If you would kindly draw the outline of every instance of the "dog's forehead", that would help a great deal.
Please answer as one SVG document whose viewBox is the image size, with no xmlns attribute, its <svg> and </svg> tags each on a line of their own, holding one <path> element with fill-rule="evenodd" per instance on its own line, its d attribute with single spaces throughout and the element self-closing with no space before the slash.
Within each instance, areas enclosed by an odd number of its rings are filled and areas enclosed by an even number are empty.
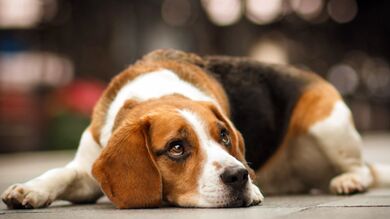
<svg viewBox="0 0 390 219">
<path fill-rule="evenodd" d="M 217 126 L 217 123 L 203 120 L 201 116 L 197 113 L 189 110 L 183 109 L 185 110 L 179 110 L 180 114 L 187 120 L 194 132 L 198 139 L 200 148 L 202 149 L 205 154 L 206 158 L 206 163 L 212 163 L 216 160 L 219 164 L 228 165 L 236 165 L 243 166 L 233 155 L 229 154 L 228 150 L 215 140 L 210 132 L 212 128 L 208 126 Z"/>
<path fill-rule="evenodd" d="M 188 123 L 181 117 L 179 113 L 166 111 L 165 112 L 161 112 L 153 114 L 153 119 L 151 119 L 151 123 L 150 136 L 152 140 L 156 145 L 160 145 L 164 144 L 171 139 L 179 137 L 185 135 L 188 131 L 187 132 Z"/>
<path fill-rule="evenodd" d="M 202 147 L 207 147 L 213 145 L 218 145 L 214 139 L 213 138 L 213 133 L 210 133 L 212 129 L 214 131 L 218 123 L 217 124 L 218 119 L 214 116 L 201 114 L 198 112 L 187 109 L 180 109 L 182 110 L 178 110 L 178 111 L 193 131 Z"/>
<path fill-rule="evenodd" d="M 218 119 L 208 107 L 203 105 L 199 103 L 180 101 L 184 103 L 182 103 L 174 107 L 165 108 L 163 107 L 154 108 L 155 110 L 152 115 L 152 127 L 155 132 L 160 135 L 166 134 L 170 132 L 177 132 L 183 129 L 191 129 L 194 131 L 199 130 L 202 128 L 212 128 L 218 123 Z"/>
<path fill-rule="evenodd" d="M 183 110 L 178 110 L 178 111 L 183 118 L 185 119 L 195 132 L 202 143 L 209 138 L 209 135 L 206 130 L 208 129 L 206 128 L 208 124 L 203 120 L 200 118 L 198 114 L 192 111 L 185 109 L 181 109 Z"/>
</svg>

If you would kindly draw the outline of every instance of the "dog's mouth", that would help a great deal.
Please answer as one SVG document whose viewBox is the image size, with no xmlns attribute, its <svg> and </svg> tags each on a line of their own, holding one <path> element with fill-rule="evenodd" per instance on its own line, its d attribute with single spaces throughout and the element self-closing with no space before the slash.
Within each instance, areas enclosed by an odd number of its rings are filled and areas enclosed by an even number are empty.
<svg viewBox="0 0 390 219">
<path fill-rule="evenodd" d="M 222 208 L 233 208 L 246 207 L 250 205 L 251 201 L 249 195 L 244 191 L 231 191 L 222 195 L 208 195 L 206 199 L 209 201 L 206 201 L 210 204 L 209 207 Z"/>
<path fill-rule="evenodd" d="M 190 199 L 189 196 L 187 196 L 180 198 L 180 197 L 174 200 L 169 198 L 170 197 L 165 197 L 164 200 L 165 206 L 193 207 L 208 208 L 233 208 L 248 207 L 259 203 L 252 199 L 251 193 L 247 189 L 243 189 L 239 191 L 230 189 L 218 189 L 218 190 L 203 192 L 197 195 L 192 195 Z"/>
<path fill-rule="evenodd" d="M 249 206 L 249 198 L 242 194 L 238 194 L 236 195 L 232 195 L 232 196 L 228 202 L 223 206 L 222 207 L 230 208 L 234 208 L 243 207 Z"/>
<path fill-rule="evenodd" d="M 246 195 L 246 190 L 242 190 L 244 191 L 231 191 L 230 193 L 230 197 L 226 203 L 223 207 L 230 208 L 234 208 L 245 207 L 249 205 L 250 203 L 250 201 L 248 195 Z"/>
</svg>

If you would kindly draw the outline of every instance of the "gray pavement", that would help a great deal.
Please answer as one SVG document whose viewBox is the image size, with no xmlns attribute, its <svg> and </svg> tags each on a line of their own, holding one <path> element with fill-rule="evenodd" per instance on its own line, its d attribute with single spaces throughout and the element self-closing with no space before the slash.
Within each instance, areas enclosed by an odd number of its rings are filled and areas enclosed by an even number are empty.
<svg viewBox="0 0 390 219">
<path fill-rule="evenodd" d="M 356 219 L 363 218 L 390 218 L 390 188 L 385 189 L 371 189 L 368 193 L 349 196 L 336 196 L 323 194 L 311 195 L 277 196 L 279 197 L 266 197 L 264 205 L 246 208 L 224 209 L 209 209 L 175 208 L 118 210 L 105 198 L 100 199 L 97 204 L 89 205 L 72 205 L 63 201 L 55 202 L 50 208 L 30 210 L 7 210 L 3 203 L 0 204 L 0 218 L 117 218 L 207 218 L 211 219 L 250 218 L 314 218 L 318 219 L 323 218 L 352 218 Z M 42 152 L 0 155 L 0 193 L 9 185 L 16 182 L 22 182 L 40 174 L 50 168 L 58 167 L 67 163 L 72 157 L 74 152 L 68 151 L 55 152 Z M 364 134 L 364 156 L 367 161 L 390 163 L 390 134 L 377 134 Z"/>
</svg>

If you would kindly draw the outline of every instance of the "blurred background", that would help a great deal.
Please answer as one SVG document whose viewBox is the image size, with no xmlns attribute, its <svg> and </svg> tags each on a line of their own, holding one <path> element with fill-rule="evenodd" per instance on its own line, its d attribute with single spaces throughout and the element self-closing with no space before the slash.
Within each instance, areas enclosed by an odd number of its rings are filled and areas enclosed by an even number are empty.
<svg viewBox="0 0 390 219">
<path fill-rule="evenodd" d="M 6 152 L 76 148 L 82 131 L 87 125 L 94 104 L 111 78 L 146 53 L 159 48 L 174 48 L 201 54 L 219 54 L 251 57 L 266 62 L 292 64 L 318 73 L 335 85 L 353 111 L 357 128 L 363 132 L 390 131 L 390 1 L 336 0 L 122 0 L 108 1 L 86 0 L 0 0 L 0 152 Z"/>
</svg>

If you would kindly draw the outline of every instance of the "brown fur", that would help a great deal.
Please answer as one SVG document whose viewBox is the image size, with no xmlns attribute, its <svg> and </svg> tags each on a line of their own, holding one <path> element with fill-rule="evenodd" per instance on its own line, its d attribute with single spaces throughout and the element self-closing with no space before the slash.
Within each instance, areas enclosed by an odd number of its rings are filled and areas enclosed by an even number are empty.
<svg viewBox="0 0 390 219">
<path fill-rule="evenodd" d="M 220 170 L 222 167 L 222 166 L 219 162 L 215 161 L 212 163 L 213 165 L 216 169 L 216 170 Z"/>
<path fill-rule="evenodd" d="M 96 105 L 93 112 L 91 128 L 94 139 L 98 142 L 100 142 L 100 131 L 104 123 L 106 118 L 105 116 L 108 108 L 118 92 L 127 82 L 132 80 L 138 76 L 153 71 L 164 69 L 168 69 L 174 72 L 183 80 L 187 81 L 200 89 L 218 102 L 225 114 L 229 116 L 230 114 L 228 100 L 226 95 L 221 85 L 217 81 L 198 66 L 197 67 L 198 62 L 191 64 L 186 57 L 181 61 L 180 59 L 176 60 L 167 59 L 166 57 L 158 58 L 158 52 L 147 55 L 144 60 L 139 61 L 135 65 L 131 66 L 122 72 L 112 80 L 110 84 Z"/>
<path fill-rule="evenodd" d="M 115 119 L 115 120 L 112 131 L 114 132 L 122 123 L 124 120 L 125 122 L 126 117 L 131 109 L 136 105 L 138 104 L 138 102 L 134 100 L 127 100 L 119 111 Z"/>
<path fill-rule="evenodd" d="M 161 61 L 168 60 L 178 61 L 182 62 L 186 62 L 190 64 L 194 64 L 200 66 L 204 66 L 205 62 L 202 58 L 192 53 L 189 53 L 181 51 L 170 49 L 159 49 L 161 50 L 156 50 L 148 54 L 143 57 L 142 61 L 151 62 Z"/>
<path fill-rule="evenodd" d="M 282 151 L 286 150 L 286 148 L 293 139 L 303 134 L 306 134 L 309 129 L 315 124 L 327 118 L 331 113 L 335 103 L 342 98 L 341 97 L 334 87 L 324 81 L 316 76 L 311 76 L 314 81 L 306 88 L 296 104 L 293 110 L 290 120 L 287 132 L 283 140 L 281 145 L 278 149 L 273 155 L 261 169 L 260 171 L 264 171 L 269 166 L 280 156 Z"/>
<path fill-rule="evenodd" d="M 162 182 L 160 173 L 151 154 L 146 133 L 150 122 L 146 118 L 135 124 L 125 124 L 116 131 L 111 138 L 108 145 L 104 148 L 99 157 L 95 162 L 93 166 L 92 172 L 94 176 L 100 183 L 103 190 L 110 200 L 119 208 L 123 208 L 156 207 L 160 206 L 162 201 Z"/>
<path fill-rule="evenodd" d="M 229 113 L 228 99 L 221 85 L 201 68 L 203 60 L 194 54 L 163 50 L 146 55 L 143 59 L 127 69 L 114 78 L 95 107 L 92 118 L 91 129 L 95 141 L 100 142 L 100 131 L 105 123 L 107 110 L 119 91 L 124 85 L 138 76 L 150 72 L 165 69 L 173 71 L 183 80 L 192 84 L 217 101 L 219 108 L 208 102 L 193 101 L 183 96 L 175 94 L 142 102 L 128 100 L 119 111 L 115 119 L 112 136 L 93 167 L 93 174 L 106 194 L 115 205 L 120 208 L 155 207 L 161 205 L 163 197 L 172 203 L 190 203 L 198 187 L 198 179 L 203 168 L 204 156 L 195 133 L 190 126 L 176 110 L 181 109 L 187 109 L 197 113 L 209 128 L 216 141 L 220 141 L 218 124 L 222 123 L 231 133 L 232 147 L 226 150 L 243 163 L 254 177 L 253 171 L 246 164 L 243 138 L 228 119 Z M 190 156 L 182 161 L 174 161 L 165 154 L 159 154 L 172 139 L 186 139 L 189 145 Z"/>
<path fill-rule="evenodd" d="M 207 102 L 193 101 L 180 95 L 172 95 L 139 103 L 129 100 L 121 109 L 115 122 L 116 127 L 107 147 L 103 151 L 93 168 L 93 173 L 97 180 L 101 183 L 103 190 L 118 208 L 151 207 L 160 206 L 162 199 L 159 203 L 156 197 L 164 197 L 171 203 L 185 202 L 196 194 L 198 185 L 198 179 L 203 168 L 205 156 L 200 148 L 200 144 L 193 129 L 177 111 L 179 109 L 186 109 L 197 113 L 209 128 L 215 140 L 219 141 L 219 130 L 216 124 L 221 123 L 231 132 L 232 147 L 226 150 L 246 165 L 243 148 L 243 141 L 241 135 L 220 111 L 213 105 Z M 163 150 L 172 139 L 185 139 L 189 143 L 191 155 L 183 162 L 173 161 L 164 155 L 156 156 L 157 152 Z M 154 180 L 161 181 L 163 189 L 156 186 L 151 190 L 151 185 L 142 186 L 143 180 Z M 137 195 L 127 191 L 131 189 L 148 194 L 153 191 L 150 201 L 146 195 L 138 199 L 128 198 Z M 140 126 L 144 125 L 144 139 L 142 143 L 140 132 L 134 134 L 134 127 Z M 133 170 L 133 161 L 129 162 L 129 159 L 135 159 L 137 163 L 136 168 L 143 171 Z M 142 156 L 150 159 L 136 159 L 131 156 Z M 164 192 L 158 196 L 157 192 Z M 130 179 L 138 179 L 134 181 Z"/>
<path fill-rule="evenodd" d="M 289 132 L 291 132 L 292 137 L 295 136 L 306 133 L 310 128 L 314 124 L 328 117 L 332 111 L 334 105 L 341 97 L 334 87 L 327 83 L 323 82 L 317 82 L 308 87 L 304 92 L 297 103 L 294 109 L 291 117 L 290 122 Z"/>
</svg>

